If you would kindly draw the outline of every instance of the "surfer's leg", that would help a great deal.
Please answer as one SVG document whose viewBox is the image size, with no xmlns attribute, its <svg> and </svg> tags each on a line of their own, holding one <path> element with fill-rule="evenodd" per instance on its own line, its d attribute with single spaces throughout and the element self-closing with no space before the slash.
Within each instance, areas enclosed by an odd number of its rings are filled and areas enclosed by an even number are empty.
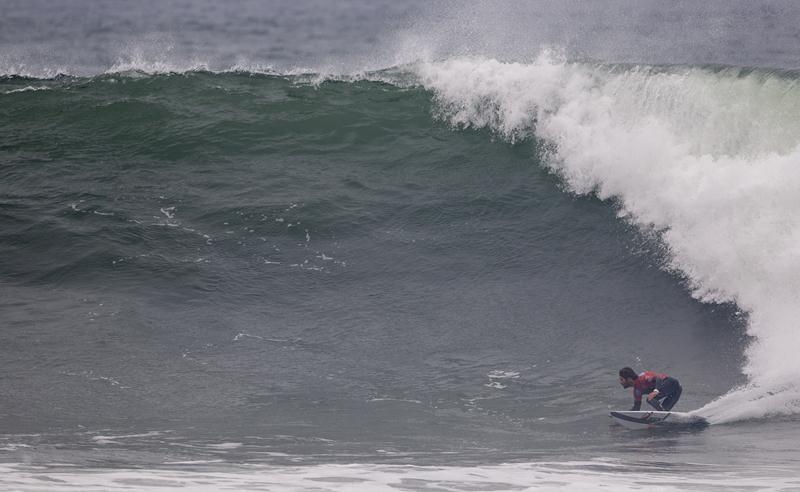
<svg viewBox="0 0 800 492">
<path fill-rule="evenodd" d="M 678 382 L 674 379 L 668 382 L 669 388 L 666 395 L 661 403 L 661 405 L 665 411 L 671 410 L 678 401 L 680 397 L 682 392 L 682 388 Z"/>
<path fill-rule="evenodd" d="M 659 411 L 664 411 L 664 409 L 661 404 L 658 397 L 646 401 L 656 410 Z"/>
</svg>

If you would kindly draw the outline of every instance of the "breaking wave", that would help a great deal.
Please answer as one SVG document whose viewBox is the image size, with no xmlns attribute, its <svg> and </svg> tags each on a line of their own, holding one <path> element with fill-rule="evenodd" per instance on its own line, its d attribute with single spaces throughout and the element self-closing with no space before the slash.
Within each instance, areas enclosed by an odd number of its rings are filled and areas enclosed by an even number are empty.
<svg viewBox="0 0 800 492">
<path fill-rule="evenodd" d="M 711 303 L 734 303 L 746 314 L 751 341 L 743 370 L 750 382 L 699 410 L 718 423 L 777 414 L 792 414 L 800 411 L 800 390 L 795 379 L 800 370 L 798 323 L 800 316 L 800 194 L 800 123 L 795 116 L 800 110 L 800 91 L 796 74 L 718 67 L 675 67 L 613 66 L 566 62 L 546 52 L 531 64 L 507 63 L 485 58 L 460 58 L 420 64 L 416 69 L 422 84 L 435 94 L 437 116 L 460 128 L 487 128 L 509 141 L 533 137 L 547 141 L 545 162 L 575 194 L 591 194 L 616 203 L 620 215 L 647 232 L 657 235 L 667 248 L 663 266 L 684 278 L 696 299 Z"/>
</svg>

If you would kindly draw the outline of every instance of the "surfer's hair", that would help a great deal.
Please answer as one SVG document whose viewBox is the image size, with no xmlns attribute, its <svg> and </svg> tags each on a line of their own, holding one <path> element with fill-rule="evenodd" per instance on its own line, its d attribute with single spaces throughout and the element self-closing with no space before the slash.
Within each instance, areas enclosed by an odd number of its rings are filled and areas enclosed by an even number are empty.
<svg viewBox="0 0 800 492">
<path fill-rule="evenodd" d="M 625 367 L 619 370 L 619 376 L 625 379 L 635 379 L 639 376 L 637 374 L 632 368 L 628 367 Z"/>
</svg>

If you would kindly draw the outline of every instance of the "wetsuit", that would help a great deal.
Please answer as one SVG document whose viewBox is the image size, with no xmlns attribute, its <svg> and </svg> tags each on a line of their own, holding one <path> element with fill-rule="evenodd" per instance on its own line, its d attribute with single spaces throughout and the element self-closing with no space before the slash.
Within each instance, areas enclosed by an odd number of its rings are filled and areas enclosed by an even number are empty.
<svg viewBox="0 0 800 492">
<path fill-rule="evenodd" d="M 678 380 L 663 374 L 650 371 L 646 371 L 638 375 L 634 383 L 634 406 L 631 410 L 636 411 L 640 410 L 642 398 L 643 394 L 648 394 L 654 390 L 659 390 L 658 395 L 647 402 L 657 410 L 662 411 L 669 411 L 677 402 L 682 392 L 682 388 Z"/>
</svg>

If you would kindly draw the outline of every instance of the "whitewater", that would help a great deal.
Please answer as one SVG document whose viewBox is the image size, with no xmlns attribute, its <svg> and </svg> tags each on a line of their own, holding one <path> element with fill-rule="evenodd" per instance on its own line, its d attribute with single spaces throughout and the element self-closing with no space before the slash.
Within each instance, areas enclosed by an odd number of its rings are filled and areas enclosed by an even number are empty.
<svg viewBox="0 0 800 492">
<path fill-rule="evenodd" d="M 591 491 L 606 487 L 621 491 L 635 491 L 646 487 L 655 491 L 703 490 L 721 487 L 732 490 L 784 491 L 791 490 L 798 484 L 792 477 L 793 470 L 776 467 L 744 471 L 735 467 L 708 470 L 695 464 L 691 478 L 686 477 L 687 469 L 674 473 L 655 472 L 643 462 L 633 465 L 606 460 L 595 460 L 501 465 L 490 467 L 448 467 L 384 465 L 323 465 L 308 467 L 277 467 L 229 466 L 224 469 L 215 469 L 212 463 L 207 470 L 200 472 L 181 470 L 106 470 L 88 474 L 65 469 L 45 469 L 33 466 L 1 466 L 5 474 L 13 474 L 15 480 L 6 482 L 22 490 L 38 490 L 49 481 L 68 483 L 87 491 L 128 490 L 133 487 L 139 490 L 163 491 L 185 488 L 202 491 L 223 490 L 325 491 L 468 490 L 517 490 L 521 491 L 562 490 Z M 199 466 L 201 463 L 183 463 L 184 466 Z M 770 476 L 770 482 L 765 484 L 765 476 Z M 48 479 L 41 472 L 47 472 Z"/>
</svg>

